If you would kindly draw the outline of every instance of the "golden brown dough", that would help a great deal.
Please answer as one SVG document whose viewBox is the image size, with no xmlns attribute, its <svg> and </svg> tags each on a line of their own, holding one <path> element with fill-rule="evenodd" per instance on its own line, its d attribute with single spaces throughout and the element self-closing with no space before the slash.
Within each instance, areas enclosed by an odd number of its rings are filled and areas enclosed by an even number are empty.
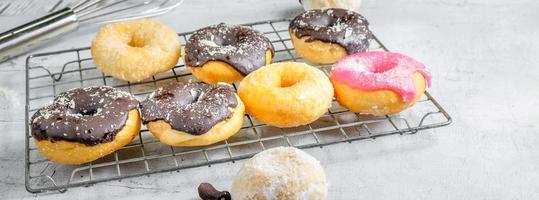
<svg viewBox="0 0 539 200">
<path fill-rule="evenodd" d="M 180 45 L 178 37 L 175 31 L 161 23 L 157 21 L 148 19 L 142 19 L 105 25 L 97 34 L 92 43 L 91 50 L 92 56 L 97 68 L 101 70 L 106 74 L 125 81 L 138 82 L 157 74 L 173 68 L 177 63 L 180 56 Z"/>
<path fill-rule="evenodd" d="M 336 62 L 343 57 L 349 54 L 347 52 L 343 47 L 338 44 L 334 43 L 319 41 L 321 40 L 317 40 L 310 42 L 305 42 L 310 36 L 306 36 L 299 38 L 295 36 L 297 35 L 290 33 L 291 40 L 296 52 L 304 59 L 312 63 L 319 64 L 331 64 Z"/>
<path fill-rule="evenodd" d="M 215 84 L 219 82 L 234 83 L 242 80 L 245 77 L 227 63 L 222 61 L 210 61 L 200 67 L 191 67 L 186 65 L 187 69 L 198 79 L 206 83 L 211 84 Z M 272 59 L 272 54 L 271 50 L 266 50 L 266 58 L 265 65 L 270 64 Z"/>
<path fill-rule="evenodd" d="M 293 127 L 307 124 L 313 122 L 324 114 L 330 106 L 333 98 L 333 88 L 327 76 L 321 70 L 304 63 L 288 62 L 282 63 L 274 63 L 263 67 L 245 77 L 240 84 L 238 92 L 246 107 L 247 112 L 259 120 L 269 125 L 280 127 Z"/>
<path fill-rule="evenodd" d="M 238 105 L 233 110 L 231 117 L 215 125 L 207 132 L 201 135 L 192 135 L 185 132 L 172 129 L 171 125 L 163 120 L 152 121 L 147 124 L 147 126 L 150 132 L 163 143 L 173 146 L 201 146 L 208 145 L 222 141 L 237 133 L 243 124 L 244 112 L 244 105 L 239 97 L 236 95 Z"/>
<path fill-rule="evenodd" d="M 52 161 L 63 164 L 81 164 L 93 161 L 112 153 L 117 150 L 130 143 L 139 132 L 141 124 L 141 118 L 138 109 L 134 109 L 129 112 L 127 121 L 121 131 L 117 133 L 112 141 L 91 146 L 76 142 L 65 141 L 61 140 L 52 142 L 49 140 L 34 140 L 40 153 L 47 158 Z"/>
</svg>

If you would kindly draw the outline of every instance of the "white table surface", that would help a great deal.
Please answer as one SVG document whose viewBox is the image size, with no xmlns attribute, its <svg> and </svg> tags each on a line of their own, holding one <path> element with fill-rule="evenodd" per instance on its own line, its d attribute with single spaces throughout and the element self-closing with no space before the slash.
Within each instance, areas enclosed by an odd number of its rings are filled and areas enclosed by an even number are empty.
<svg viewBox="0 0 539 200">
<path fill-rule="evenodd" d="M 423 131 L 415 135 L 386 137 L 374 140 L 340 144 L 305 150 L 323 163 L 330 183 L 328 199 L 539 199 L 539 80 L 539 3 L 534 0 L 509 1 L 505 0 L 440 0 L 436 1 L 420 0 L 364 0 L 361 12 L 369 19 L 376 34 L 391 50 L 406 53 L 426 63 L 434 75 L 434 83 L 430 91 L 454 118 L 453 125 L 436 129 Z M 219 188 L 228 188 L 242 163 L 230 163 L 134 178 L 97 184 L 91 187 L 73 188 L 62 194 L 30 194 L 24 190 L 24 67 L 22 58 L 0 64 L 0 169 L 0 199 L 196 199 L 196 187 L 200 182 L 209 181 Z M 225 1 L 187 0 L 181 7 L 170 14 L 158 18 L 180 33 L 218 22 L 241 23 L 295 16 L 301 9 L 296 0 L 229 0 Z M 75 47 L 88 46 L 97 28 L 82 29 L 54 44 L 49 44 L 36 51 L 48 51 Z M 33 16 L 21 17 L 0 17 L 0 29 L 4 30 Z"/>
</svg>

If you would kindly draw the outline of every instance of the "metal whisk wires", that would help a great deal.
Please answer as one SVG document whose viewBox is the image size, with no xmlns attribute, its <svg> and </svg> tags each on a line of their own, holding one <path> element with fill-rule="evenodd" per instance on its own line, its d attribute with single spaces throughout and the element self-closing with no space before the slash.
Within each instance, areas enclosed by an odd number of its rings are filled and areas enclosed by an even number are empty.
<svg viewBox="0 0 539 200">
<path fill-rule="evenodd" d="M 77 15 L 80 23 L 108 23 L 129 20 L 151 17 L 166 13 L 179 6 L 184 0 L 120 0 L 116 1 L 98 0 L 83 0 L 72 7 L 73 12 Z"/>
<path fill-rule="evenodd" d="M 1 62 L 26 52 L 45 41 L 50 40 L 78 28 L 82 24 L 98 24 L 107 23 L 151 17 L 163 14 L 172 10 L 181 4 L 184 0 L 83 0 L 72 6 L 68 6 L 50 14 L 0 34 L 0 62 Z"/>
</svg>

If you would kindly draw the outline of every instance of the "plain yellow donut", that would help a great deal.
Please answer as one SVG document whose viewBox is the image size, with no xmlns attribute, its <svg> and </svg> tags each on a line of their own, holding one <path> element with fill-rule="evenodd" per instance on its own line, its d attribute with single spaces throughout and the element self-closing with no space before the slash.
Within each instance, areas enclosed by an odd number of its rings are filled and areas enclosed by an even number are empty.
<svg viewBox="0 0 539 200">
<path fill-rule="evenodd" d="M 410 106 L 418 100 L 424 92 L 426 88 L 426 82 L 424 76 L 417 72 L 413 74 L 413 79 L 416 90 L 416 96 L 411 102 L 403 102 L 401 96 L 392 90 L 386 89 L 371 91 L 367 91 L 351 87 L 332 78 L 331 81 L 335 90 L 335 97 L 340 104 L 353 112 L 364 114 L 369 114 L 379 116 L 394 114 L 402 111 Z"/>
<path fill-rule="evenodd" d="M 91 146 L 76 142 L 65 141 L 61 140 L 52 142 L 49 140 L 34 140 L 40 153 L 48 159 L 55 162 L 63 164 L 81 164 L 93 161 L 112 153 L 117 150 L 130 143 L 133 139 L 139 133 L 141 125 L 141 118 L 138 110 L 134 109 L 129 112 L 127 120 L 124 127 L 117 133 L 112 141 Z"/>
<path fill-rule="evenodd" d="M 173 146 L 203 146 L 213 144 L 227 139 L 239 131 L 243 123 L 245 107 L 240 98 L 236 95 L 238 103 L 236 107 L 233 110 L 231 117 L 215 125 L 207 132 L 198 136 L 189 134 L 185 132 L 172 129 L 171 125 L 163 120 L 152 121 L 147 124 L 148 130 L 163 143 Z"/>
<path fill-rule="evenodd" d="M 210 61 L 199 67 L 191 67 L 186 65 L 187 69 L 198 79 L 206 83 L 211 84 L 215 84 L 219 82 L 234 83 L 242 80 L 244 76 L 231 66 L 227 63 L 222 61 Z M 271 50 L 267 50 L 266 52 L 265 65 L 270 64 L 272 59 L 272 54 Z"/>
<path fill-rule="evenodd" d="M 333 94 L 333 89 L 331 83 L 326 75 L 321 70 L 304 63 L 288 62 L 267 65 L 249 74 L 241 81 L 238 92 L 246 107 L 247 112 L 259 120 L 269 125 L 280 127 L 294 127 L 311 123 L 323 115 L 331 105 Z"/>
<path fill-rule="evenodd" d="M 305 42 L 310 36 L 304 36 L 300 38 L 296 37 L 296 35 L 290 31 L 289 32 L 292 43 L 296 52 L 304 59 L 309 62 L 316 64 L 332 64 L 336 62 L 348 54 L 345 48 L 338 44 L 316 40 L 309 42 Z"/>
<path fill-rule="evenodd" d="M 180 43 L 177 35 L 175 31 L 161 23 L 150 19 L 142 19 L 133 21 L 121 22 L 107 25 L 101 28 L 92 43 L 91 50 L 92 56 L 97 67 L 106 74 L 125 81 L 138 82 L 157 74 L 168 70 L 174 67 L 177 63 L 180 56 Z"/>
</svg>

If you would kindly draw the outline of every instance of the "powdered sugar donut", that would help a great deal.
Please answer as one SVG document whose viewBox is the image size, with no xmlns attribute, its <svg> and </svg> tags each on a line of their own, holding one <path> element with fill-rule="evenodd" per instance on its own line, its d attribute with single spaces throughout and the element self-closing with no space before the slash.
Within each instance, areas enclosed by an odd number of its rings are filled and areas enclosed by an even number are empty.
<svg viewBox="0 0 539 200">
<path fill-rule="evenodd" d="M 376 115 L 385 115 L 397 113 L 407 108 L 419 99 L 424 92 L 427 86 L 431 85 L 431 76 L 423 64 L 410 57 L 398 53 L 374 51 L 354 54 L 342 59 L 334 65 L 330 73 L 330 79 L 335 90 L 335 96 L 339 103 L 353 112 Z"/>
<path fill-rule="evenodd" d="M 278 147 L 263 151 L 247 161 L 239 172 L 234 181 L 231 190 L 232 199 L 237 200 L 254 200 L 293 199 L 322 200 L 326 198 L 327 190 L 326 176 L 322 167 L 316 159 L 308 154 L 296 148 L 290 147 Z"/>
</svg>

